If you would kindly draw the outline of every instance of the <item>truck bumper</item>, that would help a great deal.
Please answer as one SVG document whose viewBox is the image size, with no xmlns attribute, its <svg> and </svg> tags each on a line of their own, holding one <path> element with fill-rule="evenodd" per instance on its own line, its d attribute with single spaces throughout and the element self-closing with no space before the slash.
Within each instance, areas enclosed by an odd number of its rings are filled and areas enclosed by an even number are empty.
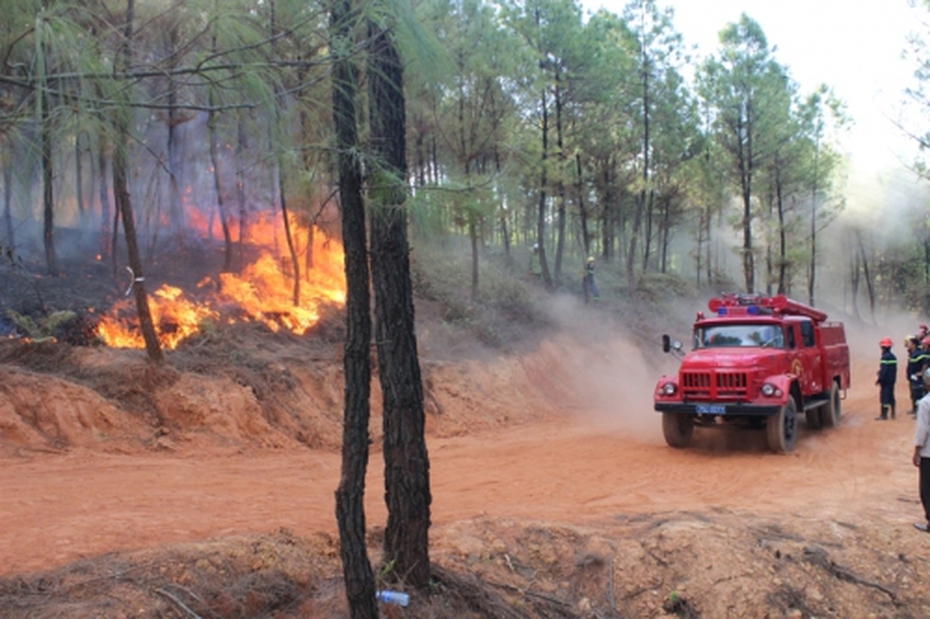
<svg viewBox="0 0 930 619">
<path fill-rule="evenodd" d="M 781 409 L 781 405 L 762 405 L 727 403 L 723 404 L 718 402 L 710 403 L 660 402 L 654 404 L 655 411 L 665 413 L 703 415 L 744 416 L 751 416 L 762 417 L 774 415 Z"/>
</svg>

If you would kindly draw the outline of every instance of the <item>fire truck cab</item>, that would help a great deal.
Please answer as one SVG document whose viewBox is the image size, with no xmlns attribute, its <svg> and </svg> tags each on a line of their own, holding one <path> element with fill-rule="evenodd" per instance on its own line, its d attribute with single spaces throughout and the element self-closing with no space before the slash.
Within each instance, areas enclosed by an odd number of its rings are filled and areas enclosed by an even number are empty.
<svg viewBox="0 0 930 619">
<path fill-rule="evenodd" d="M 766 430 L 768 447 L 774 452 L 790 452 L 794 447 L 797 435 L 797 417 L 803 411 L 807 427 L 819 429 L 837 426 L 841 415 L 841 396 L 850 386 L 849 351 L 842 322 L 828 322 L 826 313 L 781 295 L 773 296 L 730 294 L 709 300 L 710 315 L 699 312 L 693 328 L 692 350 L 683 356 L 677 375 L 660 377 L 654 392 L 654 409 L 661 414 L 664 438 L 671 447 L 682 448 L 690 444 L 695 427 L 706 428 L 729 425 Z M 668 336 L 662 336 L 665 352 L 682 349 L 680 345 L 673 347 Z"/>
</svg>

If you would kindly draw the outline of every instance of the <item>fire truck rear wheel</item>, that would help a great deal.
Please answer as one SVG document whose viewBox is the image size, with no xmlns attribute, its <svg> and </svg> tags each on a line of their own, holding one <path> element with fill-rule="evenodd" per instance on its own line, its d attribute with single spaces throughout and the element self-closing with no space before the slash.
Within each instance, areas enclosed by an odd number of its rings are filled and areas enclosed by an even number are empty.
<svg viewBox="0 0 930 619">
<path fill-rule="evenodd" d="M 839 425 L 841 414 L 841 400 L 839 387 L 834 381 L 831 389 L 829 401 L 819 409 L 823 427 L 830 428 Z"/>
<path fill-rule="evenodd" d="M 691 416 L 682 414 L 662 413 L 662 426 L 665 439 L 668 445 L 675 448 L 683 448 L 688 446 L 692 438 L 694 427 L 694 421 Z"/>
<path fill-rule="evenodd" d="M 772 451 L 783 453 L 793 451 L 797 434 L 797 419 L 796 406 L 793 398 L 789 398 L 788 402 L 780 408 L 778 413 L 769 417 L 766 426 L 768 445 Z"/>
</svg>

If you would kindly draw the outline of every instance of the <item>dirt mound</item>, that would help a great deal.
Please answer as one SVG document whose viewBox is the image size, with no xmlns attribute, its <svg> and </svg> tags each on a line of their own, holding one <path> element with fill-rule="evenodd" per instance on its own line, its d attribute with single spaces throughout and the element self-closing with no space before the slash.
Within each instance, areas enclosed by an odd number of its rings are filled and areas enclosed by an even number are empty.
<svg viewBox="0 0 930 619">
<path fill-rule="evenodd" d="M 456 522 L 433 533 L 435 588 L 431 597 L 414 596 L 409 609 L 386 609 L 386 616 L 446 618 L 495 617 L 912 617 L 925 616 L 927 600 L 922 584 L 930 576 L 925 549 L 895 555 L 893 549 L 906 542 L 900 529 L 889 529 L 877 535 L 855 524 L 809 518 L 767 519 L 752 513 L 714 510 L 641 514 L 587 526 L 489 518 Z M 283 531 L 251 537 L 235 536 L 77 562 L 60 570 L 0 581 L 0 597 L 6 618 L 129 616 L 138 618 L 178 616 L 225 617 L 347 617 L 336 539 L 327 535 L 302 537 Z"/>
<path fill-rule="evenodd" d="M 317 337 L 278 336 L 270 342 L 262 339 L 270 334 L 248 324 L 224 335 L 224 341 L 195 342 L 186 348 L 168 353 L 168 365 L 159 368 L 146 362 L 143 352 L 45 342 L 39 344 L 17 340 L 0 340 L 0 449 L 41 449 L 61 451 L 77 447 L 124 453 L 156 449 L 179 450 L 208 448 L 239 450 L 304 446 L 337 450 L 341 444 L 343 381 L 341 359 Z M 451 436 L 540 420 L 577 401 L 576 380 L 564 362 L 574 346 L 566 340 L 544 341 L 537 351 L 511 356 L 491 356 L 458 362 L 422 360 L 429 431 L 437 436 Z M 380 388 L 375 380 L 372 397 L 372 437 L 380 438 Z"/>
</svg>

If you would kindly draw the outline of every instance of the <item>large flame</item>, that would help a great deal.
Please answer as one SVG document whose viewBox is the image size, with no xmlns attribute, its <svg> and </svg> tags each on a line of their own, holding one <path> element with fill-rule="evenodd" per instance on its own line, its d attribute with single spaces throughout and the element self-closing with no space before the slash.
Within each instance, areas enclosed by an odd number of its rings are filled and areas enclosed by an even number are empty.
<svg viewBox="0 0 930 619">
<path fill-rule="evenodd" d="M 341 243 L 327 237 L 317 228 L 297 225 L 293 217 L 291 228 L 294 240 L 299 248 L 300 287 L 298 303 L 294 303 L 294 281 L 292 265 L 287 249 L 280 217 L 267 217 L 248 226 L 249 244 L 263 248 L 260 257 L 237 273 L 220 273 L 217 281 L 208 276 L 198 284 L 197 301 L 187 298 L 179 288 L 164 285 L 149 296 L 149 305 L 160 343 L 165 348 L 174 349 L 184 339 L 201 331 L 205 322 L 260 321 L 274 331 L 285 329 L 303 335 L 320 321 L 320 309 L 325 304 L 344 305 L 346 296 L 343 249 Z M 125 299 L 112 307 L 102 318 L 96 332 L 108 346 L 126 348 L 145 348 L 135 315 L 135 305 L 133 299 Z"/>
</svg>

